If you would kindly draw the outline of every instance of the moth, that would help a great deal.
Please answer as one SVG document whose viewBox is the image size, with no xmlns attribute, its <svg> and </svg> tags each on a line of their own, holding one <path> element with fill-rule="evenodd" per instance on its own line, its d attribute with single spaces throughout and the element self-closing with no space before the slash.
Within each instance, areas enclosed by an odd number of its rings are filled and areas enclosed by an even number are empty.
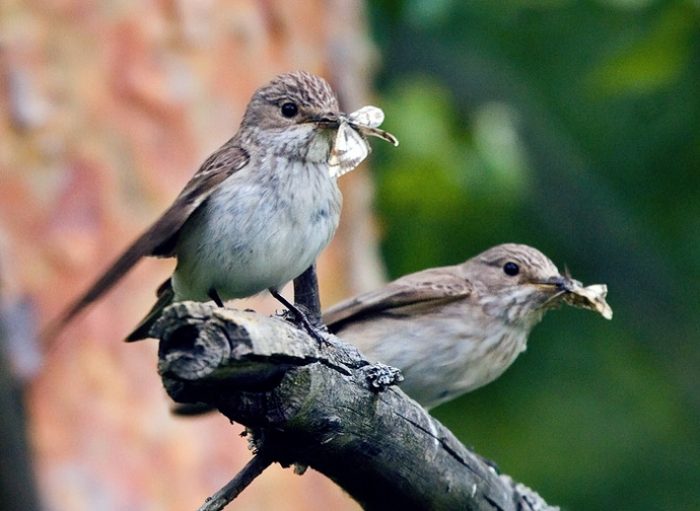
<svg viewBox="0 0 700 511">
<path fill-rule="evenodd" d="M 606 284 L 595 284 L 584 287 L 582 286 L 577 286 L 569 293 L 565 295 L 564 300 L 571 305 L 577 307 L 596 311 L 608 320 L 612 319 L 613 312 L 611 307 L 606 301 L 607 292 L 608 290 Z"/>
<path fill-rule="evenodd" d="M 335 139 L 329 155 L 328 163 L 330 168 L 330 175 L 337 178 L 349 172 L 358 166 L 368 155 L 371 150 L 366 137 L 371 136 L 380 138 L 396 146 L 400 145 L 398 139 L 392 134 L 378 128 L 384 120 L 384 113 L 380 108 L 372 106 L 365 106 L 341 118 Z"/>
</svg>

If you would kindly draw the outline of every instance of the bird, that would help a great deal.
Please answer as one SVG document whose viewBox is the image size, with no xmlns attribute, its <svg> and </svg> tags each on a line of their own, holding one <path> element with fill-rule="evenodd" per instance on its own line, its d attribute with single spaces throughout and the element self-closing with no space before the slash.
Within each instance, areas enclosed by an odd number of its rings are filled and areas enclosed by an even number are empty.
<svg viewBox="0 0 700 511">
<path fill-rule="evenodd" d="M 221 307 L 226 300 L 251 296 L 267 289 L 288 308 L 294 306 L 278 293 L 282 287 L 308 269 L 333 237 L 339 222 L 342 199 L 335 177 L 345 172 L 344 153 L 353 158 L 352 150 L 337 155 L 333 146 L 340 124 L 361 130 L 361 142 L 366 143 L 365 134 L 396 140 L 375 127 L 359 127 L 340 112 L 337 97 L 329 84 L 322 78 L 304 71 L 281 74 L 255 91 L 247 106 L 238 132 L 206 159 L 168 209 L 140 236 L 132 243 L 94 283 L 47 328 L 44 337 L 53 338 L 88 305 L 102 297 L 144 256 L 173 257 L 178 261 L 173 274 L 157 289 L 157 303 L 125 340 L 134 341 L 149 337 L 150 328 L 166 306 L 179 300 L 214 301 Z M 366 107 L 372 112 L 381 111 L 375 107 Z M 346 167 L 358 164 L 355 158 Z"/>
<path fill-rule="evenodd" d="M 608 319 L 613 313 L 605 301 L 607 287 L 599 284 L 586 288 L 566 274 L 561 274 L 553 262 L 539 250 L 523 244 L 507 243 L 492 247 L 460 264 L 428 269 L 404 276 L 381 288 L 344 301 L 328 309 L 323 315 L 324 324 L 339 338 L 356 346 L 368 360 L 399 368 L 405 379 L 399 386 L 411 397 L 429 409 L 487 384 L 499 377 L 526 348 L 527 336 L 547 311 L 563 303 L 596 309 Z"/>
</svg>

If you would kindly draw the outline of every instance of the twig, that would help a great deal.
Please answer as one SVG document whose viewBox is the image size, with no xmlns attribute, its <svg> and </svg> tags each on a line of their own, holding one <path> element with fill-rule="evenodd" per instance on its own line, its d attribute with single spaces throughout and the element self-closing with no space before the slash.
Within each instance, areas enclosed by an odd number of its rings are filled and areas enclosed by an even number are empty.
<svg viewBox="0 0 700 511">
<path fill-rule="evenodd" d="M 264 454 L 259 452 L 243 467 L 236 476 L 212 496 L 206 499 L 205 503 L 197 511 L 220 511 L 234 499 L 258 476 L 271 464 L 273 460 Z"/>
</svg>

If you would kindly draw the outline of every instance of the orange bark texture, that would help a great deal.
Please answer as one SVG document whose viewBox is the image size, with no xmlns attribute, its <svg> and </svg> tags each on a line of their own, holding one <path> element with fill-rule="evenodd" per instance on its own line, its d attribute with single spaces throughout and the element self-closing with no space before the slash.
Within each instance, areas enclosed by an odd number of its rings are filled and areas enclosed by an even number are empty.
<svg viewBox="0 0 700 511">
<path fill-rule="evenodd" d="M 36 304 L 36 327 L 45 324 L 73 299 L 169 204 L 206 156 L 234 134 L 252 91 L 279 73 L 301 68 L 327 77 L 340 92 L 342 106 L 351 111 L 367 103 L 373 56 L 360 0 L 172 0 L 91 2 L 86 0 L 4 0 L 0 8 L 0 266 L 3 294 L 11 300 L 26 296 Z M 29 431 L 43 503 L 52 511 L 113 510 L 194 510 L 251 458 L 240 425 L 231 425 L 220 415 L 187 419 L 173 417 L 156 371 L 156 344 L 152 341 L 126 345 L 120 341 L 153 303 L 155 287 L 173 270 L 173 260 L 141 262 L 115 290 L 76 321 L 28 376 Z M 371 183 L 367 167 L 342 178 L 346 204 L 340 233 L 320 260 L 321 294 L 325 305 L 377 283 L 381 275 L 370 211 Z M 265 472 L 230 507 L 243 510 L 353 510 L 359 507 L 328 479 L 312 471 L 300 477 L 276 465 Z M 265 296 L 235 304 L 269 313 L 279 307 Z"/>
</svg>

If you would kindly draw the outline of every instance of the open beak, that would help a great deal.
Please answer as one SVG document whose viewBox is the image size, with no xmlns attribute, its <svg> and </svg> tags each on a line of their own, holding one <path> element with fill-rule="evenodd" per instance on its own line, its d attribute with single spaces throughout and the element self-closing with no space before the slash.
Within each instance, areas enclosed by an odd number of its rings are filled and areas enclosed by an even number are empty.
<svg viewBox="0 0 700 511">
<path fill-rule="evenodd" d="M 577 289 L 577 284 L 579 288 L 581 284 L 565 275 L 557 275 L 541 281 L 534 282 L 535 287 L 536 286 L 547 296 L 545 300 L 540 306 L 544 308 L 556 306 L 560 303 L 562 299 Z"/>
<path fill-rule="evenodd" d="M 553 278 L 552 281 L 553 285 L 555 285 L 558 290 L 566 292 L 574 292 L 575 289 L 582 287 L 580 283 L 572 279 L 568 276 L 564 275 L 564 276 L 560 275 Z"/>
<path fill-rule="evenodd" d="M 315 123 L 318 127 L 330 129 L 334 129 L 339 128 L 340 124 L 345 123 L 364 136 L 368 136 L 380 138 L 390 143 L 395 146 L 399 145 L 398 139 L 394 135 L 375 126 L 368 125 L 353 119 L 353 114 L 346 114 L 342 112 L 338 113 L 332 112 L 326 112 L 310 119 L 311 122 Z"/>
<path fill-rule="evenodd" d="M 344 113 L 326 112 L 325 113 L 312 117 L 309 121 L 314 123 L 318 126 L 323 128 L 327 128 L 331 129 L 339 127 L 341 121 L 345 120 L 346 116 Z"/>
<path fill-rule="evenodd" d="M 555 290 L 557 294 L 573 292 L 576 289 L 581 286 L 581 284 L 567 276 L 558 275 L 537 283 L 538 286 Z"/>
</svg>

